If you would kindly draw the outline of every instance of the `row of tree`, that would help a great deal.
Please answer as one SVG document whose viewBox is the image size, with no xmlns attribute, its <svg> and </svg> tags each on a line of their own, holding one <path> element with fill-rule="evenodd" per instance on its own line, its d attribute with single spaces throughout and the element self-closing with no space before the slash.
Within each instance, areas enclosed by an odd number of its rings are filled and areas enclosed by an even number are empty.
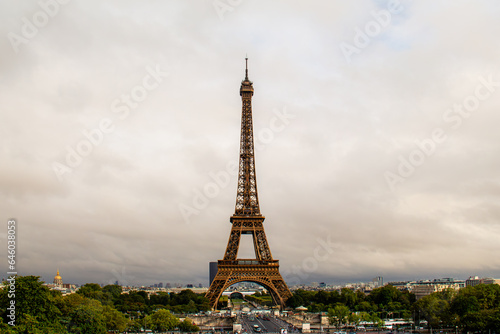
<svg viewBox="0 0 500 334">
<path fill-rule="evenodd" d="M 345 288 L 338 291 L 311 291 L 297 290 L 287 302 L 288 307 L 306 306 L 310 312 L 328 312 L 330 323 L 339 326 L 346 324 L 356 325 L 363 321 L 370 322 L 379 327 L 383 325 L 382 319 L 391 318 L 403 318 L 412 321 L 418 325 L 421 320 L 425 320 L 430 328 L 453 328 L 460 331 L 495 332 L 500 332 L 500 285 L 494 284 L 487 285 L 481 284 L 474 287 L 468 287 L 458 290 L 448 289 L 425 296 L 417 301 L 414 294 L 407 291 L 401 291 L 390 285 L 375 289 L 366 294 L 359 290 L 355 291 Z"/>
<path fill-rule="evenodd" d="M 192 313 L 209 310 L 209 301 L 203 296 L 186 289 L 177 294 L 161 292 L 149 295 L 144 291 L 132 291 L 122 294 L 122 287 L 115 285 L 108 285 L 102 288 L 97 284 L 90 283 L 81 287 L 77 293 L 64 296 L 59 292 L 44 286 L 37 276 L 18 276 L 15 282 L 15 299 L 8 297 L 11 292 L 7 281 L 0 291 L 0 333 L 105 333 L 109 331 L 137 331 L 141 329 L 149 329 L 157 331 L 165 331 L 177 328 L 183 331 L 196 331 L 200 329 L 187 318 L 182 322 L 171 313 Z M 369 294 L 344 288 L 339 291 L 313 291 L 297 290 L 287 302 L 287 306 L 294 308 L 304 305 L 311 312 L 328 312 L 331 323 L 340 326 L 344 324 L 358 324 L 362 321 L 369 321 L 381 327 L 384 318 L 399 318 L 412 319 L 416 325 L 421 320 L 426 320 L 431 328 L 454 328 L 461 331 L 500 332 L 500 286 L 495 284 L 464 288 L 458 291 L 450 289 L 428 295 L 417 301 L 414 294 L 407 291 L 401 291 L 390 285 L 372 290 Z M 255 294 L 251 299 L 261 303 L 270 301 L 270 296 L 263 294 Z M 9 308 L 11 300 L 15 300 L 15 327 L 6 324 L 13 319 Z"/>
<path fill-rule="evenodd" d="M 359 312 L 378 313 L 383 318 L 391 316 L 395 313 L 399 316 L 404 317 L 399 313 L 410 310 L 411 305 L 415 302 L 415 295 L 407 291 L 401 291 L 390 285 L 382 287 L 372 290 L 371 293 L 367 294 L 360 290 L 353 291 L 347 288 L 343 288 L 339 291 L 314 291 L 296 290 L 291 298 L 287 300 L 287 305 L 293 308 L 300 306 L 306 306 L 310 312 L 325 312 L 336 305 L 341 304 L 347 306 L 352 312 Z"/>
<path fill-rule="evenodd" d="M 150 329 L 154 331 L 166 331 L 178 329 L 184 332 L 200 331 L 198 327 L 187 317 L 182 321 L 171 313 L 170 310 L 195 312 L 208 309 L 208 301 L 205 297 L 196 294 L 189 290 L 184 290 L 177 294 L 158 293 L 150 296 L 144 291 L 133 291 L 127 294 L 122 294 L 122 287 L 115 285 L 108 285 L 102 288 L 97 284 L 90 283 L 83 286 L 76 293 L 64 296 L 59 291 L 51 290 L 40 281 L 38 276 L 17 276 L 15 282 L 15 298 L 9 295 L 9 287 L 6 281 L 0 292 L 0 333 L 36 333 L 53 334 L 76 333 L 106 333 L 110 331 L 139 331 L 143 329 Z M 15 301 L 15 311 L 8 310 L 11 304 L 11 300 Z M 15 323 L 12 327 L 8 322 Z"/>
<path fill-rule="evenodd" d="M 98 300 L 104 305 L 114 305 L 117 310 L 126 313 L 132 313 L 136 312 L 149 314 L 153 310 L 161 308 L 180 314 L 193 313 L 210 310 L 210 305 L 208 299 L 201 295 L 187 289 L 177 293 L 158 292 L 150 295 L 145 291 L 131 291 L 123 295 L 121 286 L 113 285 L 108 285 L 102 288 L 98 284 L 90 283 L 80 287 L 77 293 L 81 294 L 86 297 Z"/>
<path fill-rule="evenodd" d="M 266 293 L 257 292 L 252 295 L 249 295 L 244 298 L 247 300 L 253 302 L 259 305 L 266 306 L 273 306 L 273 301 L 271 295 Z"/>
<path fill-rule="evenodd" d="M 433 328 L 440 326 L 455 327 L 468 331 L 473 331 L 497 333 L 500 332 L 500 285 L 494 284 L 481 284 L 474 287 L 467 287 L 457 291 L 451 290 L 446 290 L 426 296 L 414 303 L 412 310 L 421 317 L 424 317 Z"/>
</svg>

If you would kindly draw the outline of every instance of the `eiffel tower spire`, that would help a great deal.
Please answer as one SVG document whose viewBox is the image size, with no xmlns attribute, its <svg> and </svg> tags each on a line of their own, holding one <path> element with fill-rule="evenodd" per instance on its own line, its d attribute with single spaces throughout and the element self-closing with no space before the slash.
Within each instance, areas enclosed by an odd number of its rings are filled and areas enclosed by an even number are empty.
<svg viewBox="0 0 500 334">
<path fill-rule="evenodd" d="M 291 297 L 291 293 L 279 272 L 279 262 L 272 257 L 265 233 L 263 224 L 265 217 L 261 215 L 259 206 L 255 171 L 254 148 L 251 100 L 254 92 L 252 83 L 248 78 L 248 58 L 245 58 L 246 62 L 245 79 L 241 82 L 240 93 L 242 100 L 242 114 L 238 181 L 235 213 L 230 218 L 232 225 L 230 234 L 223 260 L 219 260 L 217 272 L 206 294 L 212 308 L 216 308 L 222 292 L 230 286 L 243 281 L 254 282 L 263 286 L 269 291 L 274 302 L 283 308 L 286 300 Z M 239 259 L 237 256 L 242 235 L 252 235 L 255 254 L 255 259 Z"/>
<path fill-rule="evenodd" d="M 246 63 L 245 76 L 245 81 L 248 81 L 248 57 L 245 58 Z"/>
</svg>

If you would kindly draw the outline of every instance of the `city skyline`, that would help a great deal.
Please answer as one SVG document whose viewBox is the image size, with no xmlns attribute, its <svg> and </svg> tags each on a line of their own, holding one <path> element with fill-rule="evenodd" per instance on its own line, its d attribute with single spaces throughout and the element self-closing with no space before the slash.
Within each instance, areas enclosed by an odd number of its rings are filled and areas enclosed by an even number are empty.
<svg viewBox="0 0 500 334">
<path fill-rule="evenodd" d="M 245 74 L 245 55 L 255 91 L 252 102 L 255 137 L 255 160 L 260 206 L 273 257 L 280 260 L 280 271 L 287 283 L 365 281 L 380 275 L 387 281 L 448 277 L 500 277 L 500 260 L 493 255 L 500 250 L 500 179 L 500 136 L 498 132 L 500 99 L 499 45 L 496 41 L 500 5 L 492 1 L 421 4 L 413 1 L 360 1 L 355 3 L 208 1 L 195 5 L 181 2 L 109 3 L 46 0 L 13 4 L 1 11 L 1 100 L 0 207 L 5 224 L 10 217 L 17 220 L 17 268 L 20 275 L 39 275 L 50 283 L 57 268 L 67 283 L 104 282 L 147 285 L 162 282 L 207 283 L 209 262 L 222 259 L 235 206 L 241 106 L 239 88 Z M 239 258 L 252 257 L 250 240 L 242 240 Z M 6 224 L 0 234 L 6 240 Z"/>
<path fill-rule="evenodd" d="M 476 285 L 480 282 L 486 284 L 497 284 L 500 279 L 496 278 L 488 277 L 470 276 L 466 278 L 447 277 L 431 278 L 418 278 L 402 280 L 397 280 L 385 281 L 383 277 L 378 276 L 373 278 L 365 280 L 338 282 L 306 282 L 291 286 L 291 290 L 295 290 L 304 288 L 316 290 L 329 289 L 339 289 L 345 287 L 352 289 L 381 287 L 387 285 L 393 285 L 400 288 L 405 284 L 411 283 L 415 285 L 422 284 L 433 284 L 452 283 L 456 284 L 460 283 L 465 284 Z M 154 288 L 175 289 L 195 289 L 202 288 L 208 290 L 210 283 L 198 282 L 191 281 L 187 282 L 158 281 L 150 284 L 133 284 L 127 285 L 117 280 L 114 282 L 85 282 L 85 284 L 90 283 L 95 283 L 104 286 L 110 284 L 134 288 Z M 77 287 L 83 285 L 65 281 L 60 274 L 58 269 L 56 275 L 52 280 L 41 277 L 41 281 L 49 285 L 73 285 Z M 231 285 L 225 292 L 236 289 L 244 289 L 250 286 L 267 289 L 258 283 L 251 281 L 243 281 Z"/>
</svg>

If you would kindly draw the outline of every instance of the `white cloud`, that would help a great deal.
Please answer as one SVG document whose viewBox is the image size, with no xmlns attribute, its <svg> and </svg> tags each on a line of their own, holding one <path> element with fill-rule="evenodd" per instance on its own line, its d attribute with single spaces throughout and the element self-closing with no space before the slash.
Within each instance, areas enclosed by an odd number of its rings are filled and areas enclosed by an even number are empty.
<svg viewBox="0 0 500 334">
<path fill-rule="evenodd" d="M 67 282 L 108 282 L 123 279 L 138 284 L 165 282 L 206 283 L 208 262 L 222 258 L 230 228 L 229 217 L 234 211 L 236 185 L 234 176 L 187 225 L 179 210 L 179 202 L 191 206 L 195 192 L 214 180 L 209 173 L 223 171 L 238 155 L 241 103 L 238 90 L 244 75 L 244 54 L 249 53 L 250 80 L 254 81 L 255 93 L 253 102 L 255 133 L 269 126 L 276 110 L 285 110 L 295 117 L 256 153 L 259 196 L 272 252 L 285 271 L 312 255 L 319 239 L 330 235 L 337 248 L 305 280 L 334 282 L 365 279 L 381 275 L 389 279 L 479 275 L 500 276 L 500 264 L 489 255 L 499 251 L 498 166 L 498 112 L 500 93 L 498 87 L 455 129 L 442 118 L 446 111 L 473 94 L 482 77 L 500 81 L 497 63 L 500 52 L 496 38 L 499 29 L 497 4 L 487 0 L 475 2 L 460 1 L 451 5 L 439 1 L 432 4 L 401 1 L 404 9 L 348 63 L 339 48 L 341 42 L 351 42 L 358 27 L 362 29 L 374 16 L 370 13 L 387 7 L 384 1 L 357 3 L 243 2 L 221 20 L 210 0 L 202 4 L 146 2 L 69 2 L 16 53 L 6 37 L 0 43 L 2 77 L 0 81 L 2 112 L 0 119 L 0 212 L 19 221 L 19 269 L 24 274 L 37 274 L 50 281 L 58 267 Z M 386 171 L 397 171 L 400 155 L 406 157 L 439 126 L 448 138 L 392 192 L 383 176 Z M 103 118 L 112 119 L 114 127 L 60 183 L 51 166 L 54 161 L 64 163 L 68 150 L 86 138 L 81 132 L 95 129 Z M 148 67 L 158 66 L 170 74 L 123 120 L 113 111 L 112 102 L 142 83 Z M 36 1 L 3 7 L 0 34 L 21 33 L 23 17 L 31 18 L 40 8 Z"/>
</svg>

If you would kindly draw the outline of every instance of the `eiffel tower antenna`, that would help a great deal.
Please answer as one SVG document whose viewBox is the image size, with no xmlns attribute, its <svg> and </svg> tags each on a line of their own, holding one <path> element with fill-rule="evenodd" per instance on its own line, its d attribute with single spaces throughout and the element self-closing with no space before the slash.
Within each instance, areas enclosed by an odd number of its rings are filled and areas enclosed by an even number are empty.
<svg viewBox="0 0 500 334">
<path fill-rule="evenodd" d="M 245 80 L 248 80 L 248 58 L 247 55 L 245 59 L 246 63 L 245 78 Z"/>
<path fill-rule="evenodd" d="M 253 84 L 248 78 L 248 57 L 246 57 L 245 79 L 241 82 L 240 93 L 242 100 L 242 111 L 238 179 L 235 212 L 230 218 L 232 226 L 223 260 L 219 260 L 217 264 L 217 273 L 206 294 L 212 308 L 216 310 L 221 293 L 232 285 L 243 281 L 256 283 L 266 288 L 271 295 L 274 303 L 283 308 L 286 300 L 292 296 L 279 271 L 279 261 L 273 259 L 266 237 L 263 224 L 265 217 L 261 215 L 259 205 L 255 169 L 252 112 L 252 106 L 251 102 L 254 91 Z M 245 234 L 250 234 L 253 239 L 255 258 L 251 259 L 241 259 L 237 258 L 241 236 Z"/>
</svg>

